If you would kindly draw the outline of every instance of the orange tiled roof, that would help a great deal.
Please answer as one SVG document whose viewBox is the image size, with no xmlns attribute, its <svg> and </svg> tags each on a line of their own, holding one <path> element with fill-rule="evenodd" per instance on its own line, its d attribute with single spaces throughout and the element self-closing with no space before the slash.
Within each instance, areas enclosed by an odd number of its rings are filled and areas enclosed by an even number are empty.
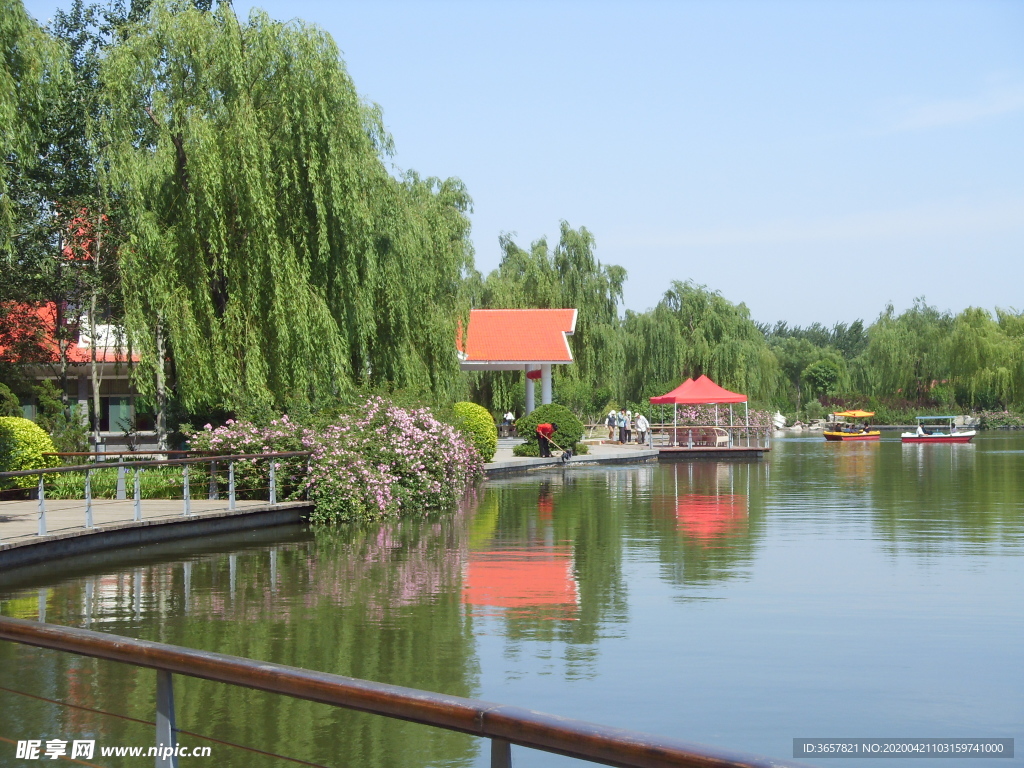
<svg viewBox="0 0 1024 768">
<path fill-rule="evenodd" d="M 472 309 L 464 349 L 460 335 L 456 342 L 465 363 L 570 363 L 574 360 L 566 338 L 574 332 L 577 313 L 576 309 Z"/>
<path fill-rule="evenodd" d="M 27 361 L 31 363 L 53 363 L 59 361 L 59 351 L 55 336 L 57 316 L 56 306 L 52 302 L 38 305 L 20 304 L 10 304 L 6 307 L 12 316 L 14 324 L 21 324 L 23 333 L 30 339 L 35 339 Z M 68 362 L 75 364 L 91 362 L 91 348 L 86 344 L 81 342 L 76 331 L 67 351 Z M 97 361 L 102 362 L 127 362 L 126 350 L 103 346 L 97 348 Z M 16 354 L 16 350 L 7 348 L 0 341 L 0 359 Z M 139 362 L 138 354 L 132 354 L 132 361 Z"/>
</svg>

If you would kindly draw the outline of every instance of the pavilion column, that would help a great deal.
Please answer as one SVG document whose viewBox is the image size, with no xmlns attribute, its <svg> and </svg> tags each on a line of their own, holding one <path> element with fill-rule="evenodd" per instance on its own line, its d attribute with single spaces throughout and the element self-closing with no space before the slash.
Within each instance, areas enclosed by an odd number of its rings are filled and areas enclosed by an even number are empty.
<svg viewBox="0 0 1024 768">
<path fill-rule="evenodd" d="M 552 371 L 551 364 L 542 364 L 541 369 L 542 374 L 541 379 L 542 384 L 541 389 L 541 404 L 544 405 L 552 403 Z"/>
<path fill-rule="evenodd" d="M 524 369 L 525 393 L 525 406 L 526 414 L 530 413 L 535 409 L 534 386 L 533 380 L 529 378 L 528 374 L 530 370 L 530 366 L 525 366 Z"/>
</svg>

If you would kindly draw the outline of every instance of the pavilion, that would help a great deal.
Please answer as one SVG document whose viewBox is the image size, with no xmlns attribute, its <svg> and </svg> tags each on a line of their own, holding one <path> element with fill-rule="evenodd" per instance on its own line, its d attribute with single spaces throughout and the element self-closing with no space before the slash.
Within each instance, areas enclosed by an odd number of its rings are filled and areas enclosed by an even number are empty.
<svg viewBox="0 0 1024 768">
<path fill-rule="evenodd" d="M 650 403 L 655 404 L 673 404 L 673 443 L 677 442 L 678 431 L 677 408 L 678 404 L 697 405 L 715 405 L 715 421 L 718 426 L 718 404 L 729 404 L 730 414 L 730 427 L 733 426 L 732 403 L 744 403 L 746 411 L 746 425 L 749 431 L 749 414 L 748 399 L 746 395 L 729 391 L 718 385 L 704 374 L 696 379 L 689 378 L 676 388 L 665 395 L 650 397 Z"/>
<path fill-rule="evenodd" d="M 468 327 L 464 336 L 460 333 L 456 341 L 461 370 L 522 370 L 525 374 L 525 405 L 527 414 L 535 409 L 533 380 L 541 379 L 541 404 L 552 403 L 552 366 L 570 364 L 574 361 L 567 339 L 576 329 L 577 309 L 471 309 Z"/>
</svg>

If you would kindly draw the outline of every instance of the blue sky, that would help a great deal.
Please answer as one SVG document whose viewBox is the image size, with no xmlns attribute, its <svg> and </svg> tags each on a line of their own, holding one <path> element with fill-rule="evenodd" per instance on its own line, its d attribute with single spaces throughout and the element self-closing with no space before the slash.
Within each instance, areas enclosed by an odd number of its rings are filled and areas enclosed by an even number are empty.
<svg viewBox="0 0 1024 768">
<path fill-rule="evenodd" d="M 655 305 L 671 279 L 692 279 L 748 306 L 755 320 L 799 323 L 871 320 L 891 301 L 900 311 L 921 295 L 942 309 L 1024 307 L 1024 3 L 1014 1 L 844 2 L 683 2 L 462 1 L 274 2 L 255 3 L 277 19 L 303 18 L 331 32 L 362 95 L 380 104 L 397 148 L 394 164 L 428 175 L 463 178 L 474 200 L 473 233 L 478 268 L 486 272 L 498 265 L 498 234 L 512 231 L 522 246 L 543 235 L 556 241 L 560 219 L 594 232 L 601 261 L 627 267 L 626 307 L 640 311 Z M 28 10 L 44 23 L 58 3 L 32 0 Z M 243 16 L 253 4 L 234 3 Z"/>
</svg>

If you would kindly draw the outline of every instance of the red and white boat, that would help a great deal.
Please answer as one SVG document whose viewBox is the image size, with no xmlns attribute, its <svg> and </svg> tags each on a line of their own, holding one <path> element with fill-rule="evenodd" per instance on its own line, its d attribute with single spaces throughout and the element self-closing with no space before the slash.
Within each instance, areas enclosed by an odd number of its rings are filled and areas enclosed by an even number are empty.
<svg viewBox="0 0 1024 768">
<path fill-rule="evenodd" d="M 920 416 L 916 418 L 918 423 L 916 432 L 903 432 L 901 438 L 903 443 L 969 443 L 976 434 L 976 430 L 958 430 L 954 422 L 954 416 Z M 927 421 L 940 422 L 933 425 L 925 425 Z"/>
</svg>

